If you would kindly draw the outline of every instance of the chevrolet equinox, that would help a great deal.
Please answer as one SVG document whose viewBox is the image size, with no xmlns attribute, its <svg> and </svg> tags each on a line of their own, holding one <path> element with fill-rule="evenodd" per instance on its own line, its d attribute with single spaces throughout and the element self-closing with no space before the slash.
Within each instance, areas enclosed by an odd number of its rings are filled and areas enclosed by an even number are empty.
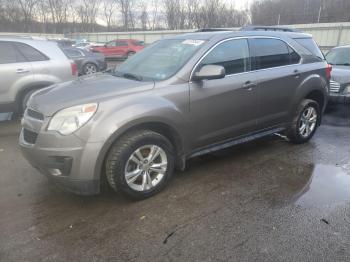
<svg viewBox="0 0 350 262">
<path fill-rule="evenodd" d="M 284 133 L 292 143 L 301 144 L 310 140 L 321 122 L 322 115 L 328 98 L 331 67 L 326 63 L 322 54 L 310 35 L 293 32 L 275 32 L 247 31 L 235 32 L 224 31 L 220 32 L 201 32 L 181 35 L 157 41 L 116 68 L 112 74 L 98 74 L 59 84 L 38 91 L 30 97 L 22 122 L 22 129 L 19 142 L 24 156 L 39 171 L 69 191 L 86 195 L 99 193 L 101 181 L 105 178 L 113 189 L 136 199 L 147 198 L 159 192 L 167 185 L 175 168 L 183 170 L 187 159 L 275 133 Z"/>
</svg>

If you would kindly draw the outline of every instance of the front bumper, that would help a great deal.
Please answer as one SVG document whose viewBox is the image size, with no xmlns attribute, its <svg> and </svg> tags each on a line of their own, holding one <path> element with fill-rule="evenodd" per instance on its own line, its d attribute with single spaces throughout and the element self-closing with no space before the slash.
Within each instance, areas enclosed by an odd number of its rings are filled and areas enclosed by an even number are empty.
<svg viewBox="0 0 350 262">
<path fill-rule="evenodd" d="M 102 143 L 87 143 L 75 135 L 63 136 L 55 132 L 49 132 L 45 131 L 45 121 L 40 124 L 40 121 L 30 118 L 26 113 L 21 123 L 23 127 L 19 139 L 19 144 L 23 155 L 31 165 L 59 186 L 70 192 L 82 195 L 92 195 L 100 193 L 100 174 L 96 170 L 96 166 L 99 153 L 102 147 Z"/>
<path fill-rule="evenodd" d="M 341 103 L 339 104 L 346 103 L 350 103 L 350 94 L 333 93 L 331 92 L 329 96 L 329 101 L 332 103 Z"/>
</svg>

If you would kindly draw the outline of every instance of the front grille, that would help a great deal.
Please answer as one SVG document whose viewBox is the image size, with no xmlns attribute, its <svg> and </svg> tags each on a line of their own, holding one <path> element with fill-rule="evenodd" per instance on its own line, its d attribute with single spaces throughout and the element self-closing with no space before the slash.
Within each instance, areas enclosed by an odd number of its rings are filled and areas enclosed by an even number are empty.
<svg viewBox="0 0 350 262">
<path fill-rule="evenodd" d="M 26 143 L 33 144 L 35 144 L 38 136 L 38 134 L 34 132 L 27 129 L 23 129 L 23 137 Z"/>
<path fill-rule="evenodd" d="M 330 83 L 330 91 L 334 93 L 339 93 L 340 89 L 340 85 L 341 87 L 340 83 L 339 83 L 335 81 L 331 80 Z"/>
<path fill-rule="evenodd" d="M 27 115 L 31 117 L 32 118 L 40 120 L 44 120 L 44 115 L 41 113 L 36 111 L 29 108 L 27 110 Z"/>
</svg>

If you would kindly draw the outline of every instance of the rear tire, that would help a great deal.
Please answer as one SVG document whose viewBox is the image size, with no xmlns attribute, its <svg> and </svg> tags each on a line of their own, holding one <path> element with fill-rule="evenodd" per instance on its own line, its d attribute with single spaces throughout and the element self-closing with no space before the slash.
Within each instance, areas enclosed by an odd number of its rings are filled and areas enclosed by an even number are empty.
<svg viewBox="0 0 350 262">
<path fill-rule="evenodd" d="M 286 134 L 289 139 L 291 143 L 298 144 L 302 144 L 308 142 L 314 135 L 317 129 L 320 124 L 321 118 L 321 112 L 319 104 L 315 101 L 310 99 L 304 99 L 299 105 L 295 114 L 292 124 L 287 131 Z"/>
<path fill-rule="evenodd" d="M 105 163 L 107 180 L 112 189 L 134 199 L 144 199 L 152 196 L 160 192 L 167 184 L 172 176 L 174 168 L 174 148 L 168 139 L 161 135 L 155 132 L 147 130 L 137 130 L 129 133 L 120 138 L 112 147 L 109 152 Z"/>
<path fill-rule="evenodd" d="M 135 52 L 132 51 L 127 54 L 127 59 L 136 54 L 135 53 Z"/>
<path fill-rule="evenodd" d="M 88 75 L 93 74 L 98 72 L 98 69 L 96 65 L 92 63 L 86 63 L 88 64 L 84 65 L 83 69 L 83 73 L 84 75 Z"/>
</svg>

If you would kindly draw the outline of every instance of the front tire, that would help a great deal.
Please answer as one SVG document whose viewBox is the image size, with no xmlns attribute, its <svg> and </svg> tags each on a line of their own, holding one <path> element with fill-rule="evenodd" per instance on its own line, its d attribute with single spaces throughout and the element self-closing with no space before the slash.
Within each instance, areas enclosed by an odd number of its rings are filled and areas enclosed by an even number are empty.
<svg viewBox="0 0 350 262">
<path fill-rule="evenodd" d="M 299 105 L 293 120 L 292 124 L 287 131 L 287 136 L 291 143 L 298 144 L 302 144 L 308 142 L 314 135 L 317 129 L 320 124 L 321 118 L 321 112 L 319 104 L 315 101 L 310 99 L 304 99 Z"/>
<path fill-rule="evenodd" d="M 155 132 L 147 130 L 138 130 L 125 135 L 118 140 L 112 147 L 109 152 L 105 163 L 107 180 L 109 184 L 115 191 L 119 191 L 129 197 L 136 199 L 144 199 L 152 196 L 158 193 L 165 188 L 173 173 L 174 167 L 174 148 L 167 138 Z"/>
</svg>

